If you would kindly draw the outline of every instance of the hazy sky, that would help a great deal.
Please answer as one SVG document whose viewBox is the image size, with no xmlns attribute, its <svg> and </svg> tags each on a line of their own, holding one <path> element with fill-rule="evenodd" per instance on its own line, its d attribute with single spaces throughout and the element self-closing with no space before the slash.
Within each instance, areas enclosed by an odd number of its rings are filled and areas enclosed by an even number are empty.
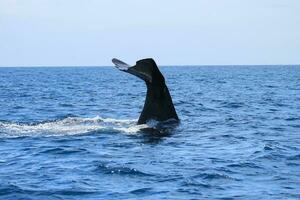
<svg viewBox="0 0 300 200">
<path fill-rule="evenodd" d="M 139 59 L 147 57 L 154 57 L 160 65 L 174 65 L 253 64 L 300 64 L 300 0 L 160 0 L 0 0 L 0 66 L 65 66 L 111 65 L 111 58 L 116 57 L 132 64 Z"/>
</svg>

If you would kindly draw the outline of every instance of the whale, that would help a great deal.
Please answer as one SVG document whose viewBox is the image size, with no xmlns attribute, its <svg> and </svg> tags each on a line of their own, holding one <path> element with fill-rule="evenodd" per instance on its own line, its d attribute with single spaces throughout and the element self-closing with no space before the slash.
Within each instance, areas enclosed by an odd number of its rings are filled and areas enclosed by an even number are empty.
<svg viewBox="0 0 300 200">
<path fill-rule="evenodd" d="M 141 79 L 146 83 L 147 91 L 145 100 L 143 108 L 138 120 L 137 124 L 146 124 L 148 121 L 153 120 L 160 122 L 180 122 L 174 106 L 170 93 L 166 84 L 165 79 L 154 60 L 151 58 L 147 58 L 136 61 L 136 65 L 131 66 L 120 60 L 113 57 L 112 61 L 116 68 L 122 71 L 133 75 Z"/>
</svg>

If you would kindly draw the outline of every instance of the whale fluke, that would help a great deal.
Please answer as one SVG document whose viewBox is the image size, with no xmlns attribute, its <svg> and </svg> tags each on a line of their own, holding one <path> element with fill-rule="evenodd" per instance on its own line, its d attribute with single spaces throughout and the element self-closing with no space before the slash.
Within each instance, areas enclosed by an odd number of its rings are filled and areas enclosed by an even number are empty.
<svg viewBox="0 0 300 200">
<path fill-rule="evenodd" d="M 155 62 L 152 58 L 143 59 L 136 62 L 137 65 L 131 66 L 115 58 L 111 60 L 116 66 L 120 70 L 134 75 L 140 78 L 145 81 L 147 88 L 147 93 L 144 106 L 141 114 L 138 121 L 138 124 L 145 124 L 148 120 L 152 120 L 163 121 L 172 120 L 179 121 L 177 114 L 175 109 L 168 89 L 166 85 L 165 80 L 162 74 L 159 70 Z"/>
</svg>

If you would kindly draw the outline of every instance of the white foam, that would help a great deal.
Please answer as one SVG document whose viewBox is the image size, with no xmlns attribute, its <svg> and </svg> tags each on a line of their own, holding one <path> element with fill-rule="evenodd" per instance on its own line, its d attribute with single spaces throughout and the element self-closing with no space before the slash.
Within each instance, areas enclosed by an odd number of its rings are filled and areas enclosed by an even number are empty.
<svg viewBox="0 0 300 200">
<path fill-rule="evenodd" d="M 69 117 L 59 120 L 48 122 L 44 122 L 33 124 L 25 124 L 5 122 L 0 122 L 0 136 L 13 137 L 27 136 L 42 135 L 48 136 L 71 135 L 82 134 L 100 130 L 114 130 L 119 131 L 126 134 L 134 134 L 140 131 L 141 128 L 145 128 L 145 125 L 136 125 L 136 120 L 132 119 L 124 119 L 102 118 L 98 116 L 91 118 Z"/>
<path fill-rule="evenodd" d="M 141 124 L 143 125 L 136 125 L 128 127 L 122 127 L 124 128 L 120 127 L 122 128 L 116 128 L 116 130 L 118 130 L 122 132 L 130 134 L 134 134 L 141 130 L 141 129 L 148 128 L 149 126 L 145 124 Z"/>
</svg>

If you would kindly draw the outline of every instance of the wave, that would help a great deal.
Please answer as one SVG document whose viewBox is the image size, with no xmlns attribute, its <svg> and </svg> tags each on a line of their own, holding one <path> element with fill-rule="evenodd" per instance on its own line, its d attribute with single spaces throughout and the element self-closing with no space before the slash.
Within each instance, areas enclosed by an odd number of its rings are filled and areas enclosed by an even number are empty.
<svg viewBox="0 0 300 200">
<path fill-rule="evenodd" d="M 138 133 L 141 129 L 150 127 L 147 125 L 137 125 L 135 119 L 122 119 L 104 118 L 97 116 L 92 118 L 72 117 L 68 117 L 61 119 L 50 121 L 45 121 L 37 123 L 26 123 L 4 122 L 0 122 L 0 137 L 12 137 L 35 136 L 54 136 L 73 135 L 82 134 L 101 131 L 114 131 L 121 132 L 127 134 L 133 134 Z"/>
<path fill-rule="evenodd" d="M 92 190 L 83 190 L 79 188 L 65 189 L 60 190 L 56 189 L 45 190 L 35 189 L 31 187 L 27 187 L 27 188 L 15 185 L 16 184 L 2 184 L 4 185 L 0 185 L 0 192 L 1 200 L 3 196 L 4 198 L 2 199 L 30 199 L 34 196 L 42 197 L 45 196 L 48 200 L 49 196 L 58 195 L 66 195 L 70 196 L 79 195 L 84 195 L 93 194 L 96 192 Z M 45 198 L 41 198 L 42 200 L 43 199 Z M 36 199 L 37 198 L 33 198 L 34 199 Z"/>
<path fill-rule="evenodd" d="M 127 175 L 130 176 L 154 176 L 153 174 L 149 174 L 139 170 L 138 169 L 124 166 L 112 166 L 108 164 L 103 163 L 99 163 L 97 166 L 96 171 L 101 171 L 102 173 L 109 174 Z"/>
</svg>

